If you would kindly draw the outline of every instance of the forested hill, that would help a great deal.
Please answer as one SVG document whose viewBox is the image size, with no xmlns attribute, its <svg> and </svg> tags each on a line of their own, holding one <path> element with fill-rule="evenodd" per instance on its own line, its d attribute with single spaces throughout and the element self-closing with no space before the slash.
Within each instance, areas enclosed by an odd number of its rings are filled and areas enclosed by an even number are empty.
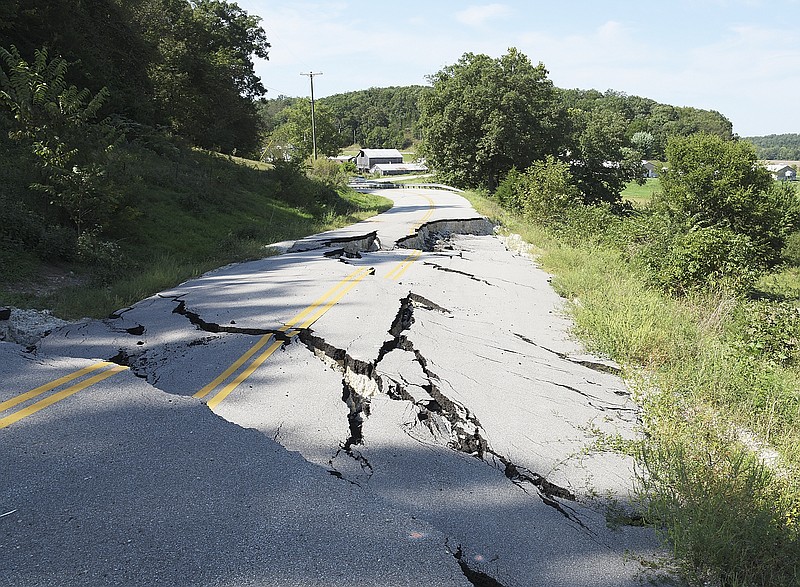
<svg viewBox="0 0 800 587">
<path fill-rule="evenodd" d="M 376 148 L 404 148 L 420 137 L 421 131 L 418 124 L 420 119 L 419 97 L 431 89 L 425 86 L 400 86 L 347 92 L 319 99 L 318 124 L 318 137 L 333 151 L 343 146 L 354 144 Z M 733 136 L 732 123 L 718 111 L 668 105 L 650 99 L 612 90 L 601 92 L 596 90 L 556 89 L 555 96 L 562 111 L 582 111 L 595 113 L 612 112 L 623 121 L 628 142 L 634 143 L 646 158 L 663 159 L 668 136 L 677 135 L 684 136 L 696 132 L 705 132 L 729 139 Z M 287 141 L 291 130 L 282 126 L 290 118 L 293 110 L 302 108 L 303 99 L 282 96 L 264 101 L 259 106 L 263 127 L 275 142 Z M 327 138 L 325 128 L 334 135 Z"/>
<path fill-rule="evenodd" d="M 241 153 L 256 151 L 259 143 L 258 120 L 254 100 L 267 92 L 253 70 L 253 56 L 267 57 L 269 46 L 259 18 L 249 15 L 234 3 L 214 0 L 98 0 L 79 2 L 72 0 L 1 0 L 0 5 L 0 46 L 9 51 L 13 45 L 25 61 L 33 61 L 35 51 L 45 48 L 50 58 L 61 57 L 70 65 L 65 78 L 66 84 L 88 89 L 93 95 L 107 87 L 108 93 L 99 115 L 100 119 L 111 114 L 133 123 L 165 127 L 196 145 L 225 152 L 236 150 Z"/>
<path fill-rule="evenodd" d="M 800 134 L 773 134 L 764 136 L 744 137 L 745 140 L 756 146 L 758 158 L 766 160 L 800 160 Z"/>
<path fill-rule="evenodd" d="M 574 109 L 592 112 L 613 112 L 621 116 L 626 126 L 626 135 L 643 154 L 647 158 L 663 160 L 667 141 L 670 136 L 686 136 L 698 132 L 704 132 L 730 140 L 733 136 L 733 127 L 731 121 L 718 111 L 664 104 L 648 98 L 631 95 L 612 90 L 602 92 L 595 90 L 557 89 L 557 93 L 564 108 L 569 111 Z"/>
</svg>

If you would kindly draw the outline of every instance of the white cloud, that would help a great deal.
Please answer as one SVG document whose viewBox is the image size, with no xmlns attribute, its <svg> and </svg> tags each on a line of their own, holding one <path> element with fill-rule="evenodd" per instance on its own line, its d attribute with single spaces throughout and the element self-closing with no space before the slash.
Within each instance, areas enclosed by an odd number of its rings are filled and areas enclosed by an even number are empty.
<svg viewBox="0 0 800 587">
<path fill-rule="evenodd" d="M 477 27 L 486 24 L 488 21 L 503 18 L 511 14 L 511 10 L 506 4 L 495 4 L 472 6 L 462 11 L 456 13 L 456 19 L 460 22 L 469 26 Z"/>
</svg>

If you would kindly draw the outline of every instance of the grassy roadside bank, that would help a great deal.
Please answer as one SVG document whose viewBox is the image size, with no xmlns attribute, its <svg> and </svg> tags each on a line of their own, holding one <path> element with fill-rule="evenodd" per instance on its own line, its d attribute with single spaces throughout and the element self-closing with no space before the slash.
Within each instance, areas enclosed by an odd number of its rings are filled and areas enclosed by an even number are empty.
<svg viewBox="0 0 800 587">
<path fill-rule="evenodd" d="M 331 175 L 329 170 L 304 170 L 283 166 L 275 167 L 198 150 L 178 149 L 168 145 L 162 150 L 129 146 L 118 156 L 113 171 L 120 187 L 120 198 L 128 208 L 101 238 L 94 239 L 89 249 L 67 261 L 52 262 L 21 246 L 0 246 L 0 304 L 26 308 L 47 308 L 62 318 L 99 317 L 223 264 L 272 255 L 264 246 L 351 224 L 389 208 L 392 202 L 379 196 L 357 193 L 346 188 L 346 180 Z"/>
<path fill-rule="evenodd" d="M 637 458 L 638 500 L 644 518 L 670 543 L 682 574 L 692 585 L 735 586 L 790 586 L 800 584 L 800 379 L 797 268 L 790 265 L 761 280 L 758 295 L 744 300 L 719 292 L 676 299 L 650 287 L 624 254 L 625 219 L 614 219 L 589 211 L 575 221 L 552 229 L 533 224 L 502 209 L 495 201 L 473 194 L 468 196 L 476 208 L 535 245 L 540 263 L 554 276 L 553 287 L 568 300 L 576 334 L 593 349 L 619 360 L 642 408 L 641 440 L 624 448 Z"/>
</svg>

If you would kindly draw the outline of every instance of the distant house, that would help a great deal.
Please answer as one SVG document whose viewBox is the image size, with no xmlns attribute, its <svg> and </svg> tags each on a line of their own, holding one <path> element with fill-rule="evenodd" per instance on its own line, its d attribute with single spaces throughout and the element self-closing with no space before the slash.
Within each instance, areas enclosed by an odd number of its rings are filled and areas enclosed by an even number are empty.
<svg viewBox="0 0 800 587">
<path fill-rule="evenodd" d="M 398 149 L 361 149 L 356 158 L 356 166 L 359 171 L 367 171 L 377 164 L 403 164 L 403 156 Z"/>
<path fill-rule="evenodd" d="M 649 178 L 654 178 L 658 177 L 657 167 L 652 161 L 643 160 L 642 165 L 645 170 L 644 177 Z"/>
<path fill-rule="evenodd" d="M 796 173 L 795 169 L 788 165 L 774 164 L 770 164 L 765 166 L 771 174 L 773 179 L 783 181 L 794 181 L 796 178 Z"/>
<path fill-rule="evenodd" d="M 418 163 L 411 163 L 407 164 L 402 163 L 398 164 L 375 164 L 370 169 L 370 173 L 377 174 L 381 176 L 397 175 L 415 173 L 428 173 L 428 168 L 426 165 Z"/>
</svg>

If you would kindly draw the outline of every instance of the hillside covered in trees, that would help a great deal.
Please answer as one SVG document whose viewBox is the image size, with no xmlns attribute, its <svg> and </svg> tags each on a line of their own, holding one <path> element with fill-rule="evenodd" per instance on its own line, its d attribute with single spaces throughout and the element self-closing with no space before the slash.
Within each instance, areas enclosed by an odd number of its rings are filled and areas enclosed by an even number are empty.
<svg viewBox="0 0 800 587">
<path fill-rule="evenodd" d="M 769 160 L 800 160 L 800 134 L 793 133 L 791 134 L 775 134 L 763 136 L 746 137 L 743 139 L 755 145 L 758 159 Z"/>
<path fill-rule="evenodd" d="M 234 3 L 217 0 L 94 0 L 90 2 L 75 2 L 67 0 L 12 0 L 3 2 L 0 17 L 0 47 L 7 49 L 15 46 L 23 60 L 32 61 L 36 50 L 45 49 L 51 58 L 61 57 L 70 65 L 65 78 L 66 83 L 96 94 L 105 87 L 108 94 L 98 114 L 99 119 L 112 115 L 127 122 L 166 128 L 199 146 L 224 152 L 254 152 L 259 143 L 258 122 L 254 100 L 267 92 L 253 70 L 253 56 L 268 57 L 269 44 L 257 17 L 249 15 Z"/>
<path fill-rule="evenodd" d="M 0 304 L 43 305 L 65 314 L 95 315 L 142 298 L 200 271 L 264 252 L 263 245 L 354 222 L 356 212 L 375 209 L 368 197 L 358 198 L 344 189 L 345 177 L 335 169 L 315 174 L 298 163 L 268 166 L 233 158 L 234 154 L 257 157 L 261 150 L 261 125 L 256 103 L 265 90 L 253 67 L 253 58 L 268 56 L 269 43 L 257 17 L 249 15 L 235 3 L 219 0 L 3 0 L 0 9 Z M 57 300 L 41 288 L 51 274 L 77 281 L 78 293 L 56 291 Z"/>
<path fill-rule="evenodd" d="M 555 112 L 560 112 L 564 123 L 559 131 L 562 135 L 568 132 L 567 122 L 574 119 L 578 112 L 612 116 L 615 122 L 622 130 L 624 145 L 635 148 L 645 157 L 663 161 L 668 137 L 688 135 L 695 132 L 707 132 L 729 140 L 733 135 L 731 122 L 719 112 L 659 103 L 654 100 L 612 90 L 604 91 L 554 88 L 548 98 Z M 401 86 L 384 88 L 373 88 L 334 95 L 318 99 L 316 112 L 318 149 L 328 155 L 334 155 L 343 147 L 355 144 L 368 148 L 406 148 L 421 139 L 420 114 L 420 98 L 432 92 L 431 86 Z M 310 104 L 307 99 L 281 96 L 260 101 L 258 107 L 268 152 L 276 146 L 297 145 L 310 145 Z M 311 152 L 310 146 L 304 146 L 300 152 Z"/>
</svg>

